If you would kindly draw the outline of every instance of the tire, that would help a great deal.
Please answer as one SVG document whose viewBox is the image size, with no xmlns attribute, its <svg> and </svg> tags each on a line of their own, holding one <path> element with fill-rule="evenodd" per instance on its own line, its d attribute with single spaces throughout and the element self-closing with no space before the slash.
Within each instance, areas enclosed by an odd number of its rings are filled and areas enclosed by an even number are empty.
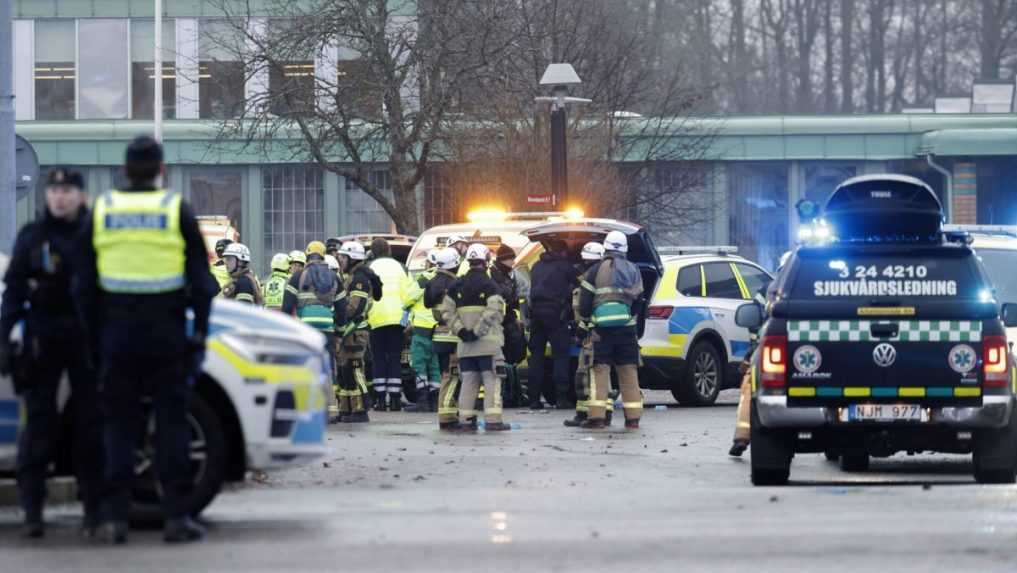
<svg viewBox="0 0 1017 573">
<path fill-rule="evenodd" d="M 840 457 L 840 466 L 842 471 L 847 472 L 868 472 L 870 459 L 868 453 L 863 450 L 844 451 Z"/>
<path fill-rule="evenodd" d="M 711 342 L 702 341 L 695 344 L 689 354 L 684 378 L 676 381 L 672 387 L 672 393 L 675 398 L 682 406 L 701 407 L 713 405 L 717 399 L 724 377 L 724 369 L 721 359 L 721 354 Z"/>
<path fill-rule="evenodd" d="M 1017 482 L 1017 410 L 1013 411 L 1008 426 L 1000 429 L 981 430 L 975 434 L 973 458 L 973 464 L 974 476 L 977 482 L 983 484 L 1011 484 Z"/>
<path fill-rule="evenodd" d="M 225 480 L 228 455 L 227 442 L 221 420 L 208 403 L 198 394 L 192 394 L 187 417 L 192 429 L 191 454 L 194 487 L 184 503 L 190 516 L 197 516 L 208 506 L 219 492 Z M 132 523 L 144 525 L 160 523 L 164 518 L 161 505 L 161 489 L 156 479 L 152 442 L 154 426 L 154 415 L 150 410 L 146 412 L 148 422 L 143 445 L 136 453 L 136 478 L 132 493 L 130 519 Z"/>
<path fill-rule="evenodd" d="M 789 480 L 791 462 L 793 455 L 791 444 L 791 432 L 784 430 L 774 430 L 763 427 L 757 414 L 755 401 L 753 399 L 750 421 L 751 425 L 750 434 L 751 482 L 756 486 L 774 486 L 785 485 Z"/>
</svg>

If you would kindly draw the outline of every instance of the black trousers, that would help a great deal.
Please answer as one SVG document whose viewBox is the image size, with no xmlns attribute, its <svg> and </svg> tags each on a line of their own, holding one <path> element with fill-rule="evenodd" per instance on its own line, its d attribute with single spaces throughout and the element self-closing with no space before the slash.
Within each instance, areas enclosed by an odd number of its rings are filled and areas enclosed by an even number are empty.
<svg viewBox="0 0 1017 573">
<path fill-rule="evenodd" d="M 187 417 L 190 392 L 188 377 L 191 366 L 187 356 L 123 353 L 104 357 L 102 368 L 102 399 L 107 419 L 106 432 L 108 493 L 107 498 L 107 518 L 122 521 L 128 518 L 135 467 L 134 451 L 142 442 L 147 427 L 141 400 L 143 395 L 151 395 L 156 426 L 155 453 L 155 466 L 162 488 L 164 513 L 169 518 L 183 517 L 187 512 L 185 501 L 192 488 L 190 472 L 190 447 L 191 433 Z"/>
<path fill-rule="evenodd" d="M 40 512 L 46 497 L 46 481 L 49 464 L 54 460 L 60 436 L 61 418 L 58 408 L 58 394 L 63 373 L 67 372 L 70 383 L 71 395 L 67 404 L 72 421 L 70 436 L 74 468 L 77 479 L 80 499 L 87 504 L 97 504 L 103 489 L 102 427 L 103 421 L 98 399 L 98 386 L 95 373 L 88 363 L 79 340 L 72 338 L 35 338 L 32 361 L 30 366 L 31 378 L 23 394 L 27 415 L 24 428 L 20 436 L 17 463 L 17 481 L 21 503 L 26 513 Z"/>
<path fill-rule="evenodd" d="M 381 393 L 402 393 L 402 370 L 401 361 L 402 357 L 404 328 L 400 324 L 370 329 L 370 340 L 372 359 L 372 375 L 375 391 Z"/>
<path fill-rule="evenodd" d="M 567 399 L 572 385 L 570 379 L 570 353 L 571 336 L 565 324 L 557 325 L 548 325 L 535 321 L 531 325 L 529 344 L 528 377 L 528 397 L 531 404 L 537 403 L 542 393 L 552 403 L 561 399 Z M 549 342 L 551 347 L 552 373 L 552 381 L 545 380 L 545 349 Z"/>
</svg>

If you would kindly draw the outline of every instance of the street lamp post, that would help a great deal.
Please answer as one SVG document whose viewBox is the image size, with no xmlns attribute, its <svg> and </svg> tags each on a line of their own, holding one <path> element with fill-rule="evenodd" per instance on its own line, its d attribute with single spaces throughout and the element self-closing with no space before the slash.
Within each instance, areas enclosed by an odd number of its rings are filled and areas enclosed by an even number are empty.
<svg viewBox="0 0 1017 573">
<path fill-rule="evenodd" d="M 568 96 L 568 86 L 582 84 L 580 79 L 571 65 L 567 63 L 551 63 L 546 69 L 540 81 L 540 86 L 552 86 L 552 97 L 543 96 L 535 98 L 537 102 L 549 102 L 551 110 L 550 126 L 551 140 L 551 190 L 555 206 L 559 209 L 566 209 L 568 198 L 567 149 L 566 133 L 567 123 L 566 105 L 570 103 L 591 103 L 590 99 Z"/>
</svg>

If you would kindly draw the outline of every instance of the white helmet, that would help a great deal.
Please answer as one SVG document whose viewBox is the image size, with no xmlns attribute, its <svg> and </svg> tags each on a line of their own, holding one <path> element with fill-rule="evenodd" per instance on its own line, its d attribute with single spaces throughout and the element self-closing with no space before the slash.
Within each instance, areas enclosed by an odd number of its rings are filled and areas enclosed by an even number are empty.
<svg viewBox="0 0 1017 573">
<path fill-rule="evenodd" d="M 329 269 L 334 272 L 339 270 L 340 266 L 338 261 L 333 255 L 326 254 L 324 259 Z"/>
<path fill-rule="evenodd" d="M 587 261 L 595 261 L 603 259 L 605 249 L 602 244 L 595 242 L 588 242 L 582 247 L 581 256 L 582 260 Z"/>
<path fill-rule="evenodd" d="M 604 251 L 612 251 L 622 253 L 627 253 L 628 247 L 627 238 L 625 234 L 619 231 L 610 231 L 607 235 L 603 243 Z"/>
<path fill-rule="evenodd" d="M 468 241 L 461 235 L 457 234 L 453 234 L 447 238 L 446 242 L 446 246 L 451 247 L 458 243 L 465 243 Z"/>
<path fill-rule="evenodd" d="M 288 270 L 290 265 L 290 256 L 284 253 L 277 253 L 272 257 L 270 266 L 272 270 L 284 272 Z"/>
<path fill-rule="evenodd" d="M 364 245 L 357 241 L 351 241 L 341 244 L 338 254 L 347 256 L 352 260 L 363 261 L 366 257 Z"/>
<path fill-rule="evenodd" d="M 449 247 L 439 250 L 435 255 L 435 265 L 439 268 L 445 270 L 454 270 L 458 268 L 460 264 L 460 256 L 457 250 Z"/>
<path fill-rule="evenodd" d="M 247 246 L 241 243 L 235 242 L 227 246 L 223 253 L 223 257 L 232 256 L 245 263 L 249 263 L 251 259 L 250 252 Z"/>
<path fill-rule="evenodd" d="M 478 243 L 470 246 L 467 251 L 465 258 L 469 261 L 476 261 L 478 260 L 486 262 L 490 259 L 491 254 L 489 248 L 485 245 Z"/>
<path fill-rule="evenodd" d="M 429 250 L 426 256 L 426 262 L 432 266 L 438 266 L 438 257 L 443 249 L 441 248 L 436 248 Z"/>
</svg>

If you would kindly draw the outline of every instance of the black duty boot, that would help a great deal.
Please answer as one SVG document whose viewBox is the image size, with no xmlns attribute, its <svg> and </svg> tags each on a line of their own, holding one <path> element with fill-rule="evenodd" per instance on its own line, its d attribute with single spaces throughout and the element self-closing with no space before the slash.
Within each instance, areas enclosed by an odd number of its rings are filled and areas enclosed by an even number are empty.
<svg viewBox="0 0 1017 573">
<path fill-rule="evenodd" d="M 372 403 L 372 409 L 377 412 L 383 412 L 387 410 L 386 397 L 386 393 L 382 392 L 373 392 Z"/>
<path fill-rule="evenodd" d="M 405 411 L 418 413 L 431 411 L 430 394 L 425 390 L 417 390 L 417 400 L 415 403 L 409 404 L 405 407 Z"/>
<path fill-rule="evenodd" d="M 84 512 L 81 527 L 81 535 L 83 539 L 92 540 L 96 538 L 98 534 L 101 525 L 101 521 L 99 515 L 99 503 L 95 502 L 85 502 L 83 505 Z"/>
<path fill-rule="evenodd" d="M 389 411 L 396 412 L 402 410 L 401 393 L 397 392 L 393 393 L 389 393 Z"/>
<path fill-rule="evenodd" d="M 166 543 L 185 543 L 197 541 L 203 539 L 206 533 L 204 528 L 189 517 L 167 519 L 164 530 L 163 538 Z"/>
<path fill-rule="evenodd" d="M 45 526 L 41 510 L 26 511 L 22 532 L 22 537 L 29 539 L 38 539 L 44 537 L 45 533 Z"/>
<path fill-rule="evenodd" d="M 439 392 L 437 389 L 428 391 L 429 412 L 433 413 L 437 413 L 438 409 L 438 402 Z"/>
<path fill-rule="evenodd" d="M 749 445 L 749 441 L 742 439 L 735 439 L 729 451 L 729 455 L 733 457 L 740 457 L 747 449 Z"/>
<path fill-rule="evenodd" d="M 597 419 L 589 418 L 581 423 L 580 427 L 587 429 L 604 429 L 606 426 L 604 418 Z"/>
<path fill-rule="evenodd" d="M 485 432 L 494 432 L 511 431 L 511 425 L 504 422 L 499 422 L 495 423 L 485 423 Z"/>
<path fill-rule="evenodd" d="M 466 423 L 460 423 L 455 431 L 462 433 L 476 433 L 478 430 L 478 423 L 476 418 L 469 418 Z"/>
<path fill-rule="evenodd" d="M 588 418 L 588 412 L 577 412 L 573 418 L 564 420 L 563 422 L 564 426 L 569 427 L 580 427 L 584 421 Z"/>
<path fill-rule="evenodd" d="M 559 398 L 556 400 L 556 404 L 555 408 L 559 410 L 575 410 L 576 406 L 575 402 L 572 402 L 566 398 Z"/>
<path fill-rule="evenodd" d="M 608 410 L 610 411 L 606 411 L 605 416 L 605 425 L 607 426 L 611 426 L 613 417 L 613 411 Z"/>
<path fill-rule="evenodd" d="M 117 545 L 127 544 L 129 527 L 127 521 L 113 521 L 103 524 L 101 532 L 103 540 L 109 543 Z"/>
<path fill-rule="evenodd" d="M 461 424 L 457 421 L 453 421 L 449 422 L 439 422 L 439 430 L 446 432 L 456 432 L 460 430 Z"/>
<path fill-rule="evenodd" d="M 344 415 L 342 419 L 342 423 L 365 423 L 369 422 L 369 416 L 367 411 L 363 411 L 361 412 L 355 412 Z"/>
<path fill-rule="evenodd" d="M 626 419 L 624 424 L 626 429 L 639 429 L 640 419 Z"/>
</svg>

